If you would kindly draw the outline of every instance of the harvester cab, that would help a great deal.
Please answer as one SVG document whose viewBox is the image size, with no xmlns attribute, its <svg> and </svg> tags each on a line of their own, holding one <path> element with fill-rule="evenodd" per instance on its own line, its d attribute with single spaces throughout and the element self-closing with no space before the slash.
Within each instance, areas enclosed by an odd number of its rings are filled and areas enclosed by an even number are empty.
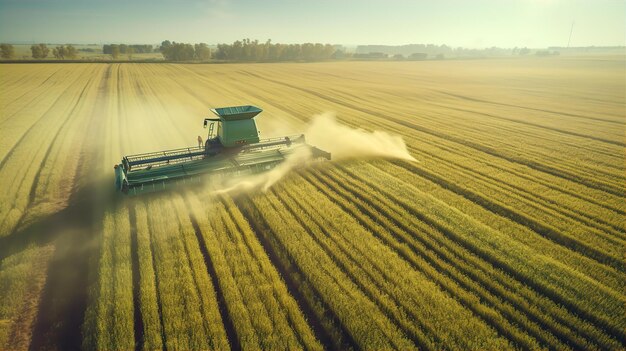
<svg viewBox="0 0 626 351">
<path fill-rule="evenodd" d="M 259 134 L 254 117 L 263 111 L 259 108 L 254 106 L 239 106 L 235 107 L 228 107 L 211 109 L 210 111 L 217 116 L 214 118 L 204 118 L 204 128 L 209 128 L 205 147 L 207 154 L 214 155 L 222 151 L 222 148 L 232 148 L 249 144 L 260 143 Z"/>
<path fill-rule="evenodd" d="M 116 189 L 126 194 L 136 194 L 166 189 L 176 184 L 197 183 L 204 177 L 211 175 L 218 176 L 260 173 L 271 169 L 282 162 L 298 147 L 307 147 L 313 158 L 330 160 L 331 154 L 305 143 L 305 135 L 297 135 L 261 140 L 254 118 L 263 111 L 257 107 L 248 105 L 210 109 L 215 117 L 204 119 L 204 127 L 209 129 L 204 147 L 192 147 L 133 155 L 123 157 L 121 163 L 114 166 Z"/>
</svg>

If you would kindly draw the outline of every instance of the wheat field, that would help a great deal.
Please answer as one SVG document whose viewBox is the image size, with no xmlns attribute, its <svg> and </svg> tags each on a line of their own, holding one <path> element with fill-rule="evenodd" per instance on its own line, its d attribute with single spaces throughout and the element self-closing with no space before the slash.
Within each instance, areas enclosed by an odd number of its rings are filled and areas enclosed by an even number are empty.
<svg viewBox="0 0 626 351">
<path fill-rule="evenodd" d="M 618 56 L 588 56 L 457 61 L 246 64 L 1 64 L 0 73 L 0 349 L 100 349 L 107 350 L 202 349 L 350 349 L 451 350 L 554 349 L 623 349 L 626 345 L 626 305 L 624 255 L 626 249 L 625 154 L 626 103 L 625 58 Z M 416 161 L 360 158 L 324 162 L 291 173 L 268 190 L 216 195 L 207 187 L 187 187 L 139 197 L 127 197 L 114 191 L 113 166 L 125 155 L 194 145 L 209 108 L 252 104 L 264 109 L 258 120 L 262 138 L 303 132 L 314 115 L 331 112 L 346 127 L 400 135 Z"/>
</svg>

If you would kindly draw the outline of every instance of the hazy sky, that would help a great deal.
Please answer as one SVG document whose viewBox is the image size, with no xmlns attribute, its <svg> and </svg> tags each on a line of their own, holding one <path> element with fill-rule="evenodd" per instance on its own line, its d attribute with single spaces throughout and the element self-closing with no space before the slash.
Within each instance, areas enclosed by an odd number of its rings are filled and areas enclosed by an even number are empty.
<svg viewBox="0 0 626 351">
<path fill-rule="evenodd" d="M 157 43 L 167 39 L 175 41 L 216 43 L 229 42 L 246 37 L 285 43 L 306 42 L 318 42 L 340 44 L 387 44 L 430 43 L 479 48 L 492 46 L 509 47 L 519 46 L 540 47 L 567 45 L 571 24 L 575 22 L 571 46 L 605 45 L 609 46 L 626 45 L 626 0 L 373 0 L 369 1 L 341 0 L 290 1 L 286 0 L 200 0 L 194 1 L 155 0 L 0 0 L 0 42 L 90 43 L 122 42 L 129 43 Z"/>
</svg>

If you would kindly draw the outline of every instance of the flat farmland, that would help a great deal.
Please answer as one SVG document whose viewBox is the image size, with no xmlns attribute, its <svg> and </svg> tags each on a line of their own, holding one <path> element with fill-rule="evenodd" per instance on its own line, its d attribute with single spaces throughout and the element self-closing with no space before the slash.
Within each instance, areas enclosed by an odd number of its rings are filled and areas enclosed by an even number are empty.
<svg viewBox="0 0 626 351">
<path fill-rule="evenodd" d="M 626 200 L 626 68 L 624 56 L 589 56 L 457 61 L 246 64 L 0 64 L 0 349 L 98 349 L 109 350 L 200 349 L 398 349 L 402 350 L 619 349 L 626 347 Z M 325 162 L 294 171 L 268 190 L 217 195 L 207 187 L 189 187 L 138 197 L 126 197 L 114 191 L 113 166 L 125 155 L 194 145 L 209 108 L 252 104 L 264 109 L 257 121 L 263 138 L 304 131 L 314 115 L 330 112 L 345 126 L 400 135 L 417 162 L 380 159 L 359 159 Z"/>
</svg>

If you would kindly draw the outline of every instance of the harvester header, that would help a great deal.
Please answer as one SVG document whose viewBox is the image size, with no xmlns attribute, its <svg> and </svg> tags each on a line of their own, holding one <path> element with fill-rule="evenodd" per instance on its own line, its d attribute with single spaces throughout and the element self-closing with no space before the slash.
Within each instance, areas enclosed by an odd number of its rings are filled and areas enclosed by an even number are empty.
<svg viewBox="0 0 626 351">
<path fill-rule="evenodd" d="M 260 173 L 271 169 L 285 160 L 288 155 L 294 151 L 296 147 L 305 147 L 309 149 L 313 158 L 330 160 L 331 154 L 305 143 L 305 135 L 296 135 L 260 140 L 255 118 L 263 110 L 254 105 L 215 108 L 210 110 L 216 117 L 204 118 L 204 127 L 208 129 L 205 145 L 133 155 L 123 157 L 121 163 L 114 166 L 116 189 L 126 194 L 135 194 L 166 189 L 174 184 L 197 183 L 204 177 L 211 175 L 234 175 Z"/>
</svg>

